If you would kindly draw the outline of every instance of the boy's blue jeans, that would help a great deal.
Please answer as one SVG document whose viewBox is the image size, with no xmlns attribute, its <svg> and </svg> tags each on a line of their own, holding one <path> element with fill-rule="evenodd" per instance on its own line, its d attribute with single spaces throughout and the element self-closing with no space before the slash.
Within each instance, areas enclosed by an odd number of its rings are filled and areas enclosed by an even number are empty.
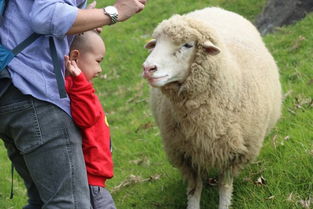
<svg viewBox="0 0 313 209">
<path fill-rule="evenodd" d="M 24 209 L 90 209 L 90 201 L 84 160 L 82 152 L 82 146 L 80 133 L 69 116 L 63 110 L 52 104 L 38 100 L 28 95 L 24 95 L 16 88 L 12 84 L 8 89 L 0 98 L 0 137 L 4 142 L 7 149 L 8 155 L 17 171 L 24 181 L 27 189 L 29 199 L 28 204 Z"/>
</svg>

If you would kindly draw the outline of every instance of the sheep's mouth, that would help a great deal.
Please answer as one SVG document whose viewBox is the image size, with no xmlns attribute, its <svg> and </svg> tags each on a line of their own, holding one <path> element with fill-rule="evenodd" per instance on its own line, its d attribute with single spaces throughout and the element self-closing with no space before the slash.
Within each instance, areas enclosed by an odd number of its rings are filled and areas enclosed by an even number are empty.
<svg viewBox="0 0 313 209">
<path fill-rule="evenodd" d="M 169 76 L 167 75 L 163 75 L 165 76 L 154 77 L 150 77 L 146 79 L 151 83 L 151 82 L 155 82 L 163 79 Z"/>
</svg>

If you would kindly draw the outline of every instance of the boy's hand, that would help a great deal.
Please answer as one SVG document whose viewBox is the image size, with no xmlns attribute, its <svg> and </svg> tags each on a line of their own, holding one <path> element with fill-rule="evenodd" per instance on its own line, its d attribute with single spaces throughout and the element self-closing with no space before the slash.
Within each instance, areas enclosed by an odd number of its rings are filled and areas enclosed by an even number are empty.
<svg viewBox="0 0 313 209">
<path fill-rule="evenodd" d="M 65 55 L 64 57 L 65 61 L 66 73 L 70 74 L 72 76 L 76 76 L 80 75 L 81 71 L 77 65 L 77 64 L 75 60 L 71 60 L 70 61 L 69 56 Z"/>
</svg>

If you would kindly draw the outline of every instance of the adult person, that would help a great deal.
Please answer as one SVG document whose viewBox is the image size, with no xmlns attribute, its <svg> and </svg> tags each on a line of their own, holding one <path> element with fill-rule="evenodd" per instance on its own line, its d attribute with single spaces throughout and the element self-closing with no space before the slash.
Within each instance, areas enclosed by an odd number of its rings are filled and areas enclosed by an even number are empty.
<svg viewBox="0 0 313 209">
<path fill-rule="evenodd" d="M 3 140 L 9 157 L 18 173 L 24 180 L 28 196 L 28 204 L 23 209 L 37 209 L 41 208 L 48 209 L 90 209 L 90 201 L 86 173 L 82 151 L 82 145 L 80 133 L 74 124 L 70 116 L 70 102 L 68 97 L 60 98 L 52 60 L 50 52 L 49 37 L 53 37 L 58 59 L 63 65 L 63 56 L 68 53 L 73 34 L 79 33 L 126 20 L 135 14 L 143 10 L 147 0 L 117 0 L 113 6 L 97 9 L 80 9 L 79 6 L 86 3 L 86 0 L 29 0 L 25 1 L 17 0 L 9 0 L 6 9 L 0 32 L 0 43 L 11 50 L 30 35 L 35 32 L 42 35 L 13 59 L 8 66 L 8 70 L 12 82 L 6 90 L 1 90 L 0 105 L 0 136 Z"/>
</svg>

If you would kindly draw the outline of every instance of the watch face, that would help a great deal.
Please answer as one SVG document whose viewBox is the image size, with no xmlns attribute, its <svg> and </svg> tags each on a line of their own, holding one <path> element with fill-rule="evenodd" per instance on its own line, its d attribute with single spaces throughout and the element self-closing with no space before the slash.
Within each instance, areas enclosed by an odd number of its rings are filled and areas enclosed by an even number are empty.
<svg viewBox="0 0 313 209">
<path fill-rule="evenodd" d="M 111 6 L 109 6 L 105 8 L 106 12 L 113 15 L 117 15 L 118 13 L 115 7 Z"/>
</svg>

